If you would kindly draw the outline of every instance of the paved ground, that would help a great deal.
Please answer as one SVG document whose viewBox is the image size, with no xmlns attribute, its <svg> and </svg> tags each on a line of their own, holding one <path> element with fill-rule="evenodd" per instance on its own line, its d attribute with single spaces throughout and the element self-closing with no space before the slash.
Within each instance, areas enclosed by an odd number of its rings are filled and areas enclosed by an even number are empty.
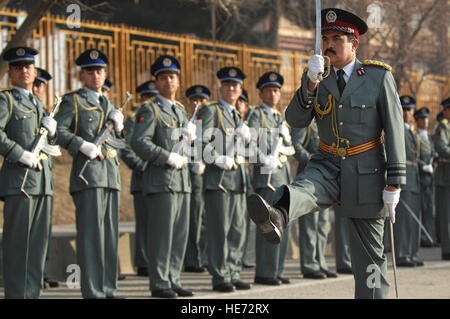
<svg viewBox="0 0 450 319">
<path fill-rule="evenodd" d="M 200 274 L 182 273 L 182 282 L 185 288 L 193 290 L 196 295 L 192 298 L 184 298 L 183 301 L 198 299 L 259 299 L 263 301 L 267 299 L 353 299 L 353 287 L 354 283 L 352 275 L 341 275 L 337 278 L 320 280 L 303 279 L 300 273 L 298 260 L 291 259 L 286 262 L 285 275 L 291 278 L 291 284 L 273 287 L 254 284 L 251 290 L 223 294 L 212 291 L 210 276 L 206 273 Z M 441 261 L 439 248 L 422 248 L 419 255 L 425 262 L 425 267 L 409 268 L 398 268 L 397 275 L 399 297 L 406 299 L 450 299 L 450 287 L 448 282 L 450 278 L 450 261 Z M 134 299 L 146 299 L 150 297 L 150 293 L 148 289 L 148 279 L 129 274 L 125 280 L 119 281 L 118 296 Z M 40 298 L 44 299 L 77 299 L 82 298 L 79 289 L 69 289 L 63 282 L 60 288 L 46 289 Z M 247 282 L 253 282 L 254 269 L 244 269 L 242 273 L 242 279 Z M 393 274 L 390 254 L 388 254 L 389 265 L 388 272 L 389 279 L 392 284 L 391 297 L 395 299 L 395 291 L 393 287 Z M 333 258 L 327 258 L 330 266 L 330 270 L 334 269 Z M 3 289 L 0 289 L 0 297 L 3 297 Z"/>
</svg>

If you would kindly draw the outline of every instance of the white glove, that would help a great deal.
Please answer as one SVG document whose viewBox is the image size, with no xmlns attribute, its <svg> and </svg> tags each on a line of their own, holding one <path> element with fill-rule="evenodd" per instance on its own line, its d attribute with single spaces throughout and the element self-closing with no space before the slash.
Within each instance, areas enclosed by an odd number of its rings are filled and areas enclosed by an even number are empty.
<svg viewBox="0 0 450 319">
<path fill-rule="evenodd" d="M 318 78 L 317 78 L 319 73 L 323 73 L 324 71 L 324 60 L 323 56 L 319 55 L 313 55 L 308 61 L 308 70 L 307 75 L 310 80 L 315 83 L 319 82 Z"/>
<path fill-rule="evenodd" d="M 202 175 L 204 173 L 206 166 L 203 162 L 194 162 L 191 168 L 191 170 L 194 174 L 198 175 Z"/>
<path fill-rule="evenodd" d="M 424 165 L 423 164 L 422 169 L 424 172 L 432 174 L 433 172 L 433 166 L 430 164 L 426 164 L 428 165 Z"/>
<path fill-rule="evenodd" d="M 221 155 L 217 157 L 214 163 L 217 166 L 224 170 L 231 170 L 235 164 L 234 159 L 228 156 L 224 155 Z"/>
<path fill-rule="evenodd" d="M 249 143 L 251 139 L 251 135 L 249 127 L 244 123 L 241 123 L 236 129 L 236 131 L 235 131 L 237 135 L 241 136 L 241 138 L 243 138 L 246 143 Z"/>
<path fill-rule="evenodd" d="M 36 168 L 38 165 L 38 157 L 32 153 L 28 151 L 25 150 L 21 157 L 19 158 L 19 162 L 20 162 L 31 168 Z"/>
<path fill-rule="evenodd" d="M 174 152 L 170 153 L 167 163 L 168 164 L 173 167 L 177 169 L 182 169 L 184 165 L 185 165 L 187 161 L 185 157 L 182 156 L 177 153 L 172 153 Z"/>
<path fill-rule="evenodd" d="M 399 203 L 400 197 L 401 189 L 399 189 L 395 191 L 388 191 L 385 189 L 383 190 L 383 194 L 382 196 L 384 204 L 386 208 L 389 212 L 389 216 L 392 223 L 395 223 L 395 209 L 398 203 Z"/>
<path fill-rule="evenodd" d="M 286 144 L 291 144 L 291 136 L 289 130 L 289 128 L 283 123 L 280 128 L 280 134 L 283 138 Z"/>
<path fill-rule="evenodd" d="M 109 113 L 108 118 L 114 122 L 114 126 L 117 134 L 121 134 L 119 133 L 123 130 L 124 126 L 123 124 L 124 116 L 121 111 L 117 110 L 114 110 Z"/>
<path fill-rule="evenodd" d="M 264 161 L 262 169 L 267 171 L 269 172 L 273 172 L 279 168 L 283 167 L 282 166 L 282 164 L 279 159 L 279 156 L 272 155 L 268 155 Z"/>
<path fill-rule="evenodd" d="M 79 150 L 91 160 L 95 159 L 101 152 L 101 150 L 100 146 L 96 146 L 96 145 L 90 142 L 84 141 L 80 147 L 80 149 Z"/>
<path fill-rule="evenodd" d="M 46 128 L 48 131 L 48 136 L 52 137 L 54 136 L 56 132 L 57 122 L 53 118 L 49 116 L 45 116 L 42 120 L 42 126 Z"/>
<path fill-rule="evenodd" d="M 191 142 L 195 141 L 197 137 L 196 134 L 196 126 L 194 123 L 190 122 L 186 122 L 183 126 L 182 128 L 182 132 L 183 136 L 184 137 L 190 142 Z"/>
</svg>

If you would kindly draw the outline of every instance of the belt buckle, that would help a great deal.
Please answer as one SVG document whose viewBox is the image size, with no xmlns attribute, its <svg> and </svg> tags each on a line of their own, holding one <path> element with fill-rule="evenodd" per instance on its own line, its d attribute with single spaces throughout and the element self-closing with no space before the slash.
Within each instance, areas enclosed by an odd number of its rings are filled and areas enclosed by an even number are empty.
<svg viewBox="0 0 450 319">
<path fill-rule="evenodd" d="M 343 147 L 338 147 L 337 150 L 337 155 L 341 157 L 345 157 L 347 154 L 347 149 Z"/>
</svg>

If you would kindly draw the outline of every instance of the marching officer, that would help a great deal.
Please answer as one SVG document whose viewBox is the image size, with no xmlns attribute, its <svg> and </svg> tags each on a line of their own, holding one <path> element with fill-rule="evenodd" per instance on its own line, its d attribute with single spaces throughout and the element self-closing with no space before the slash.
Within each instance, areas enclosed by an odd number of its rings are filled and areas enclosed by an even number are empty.
<svg viewBox="0 0 450 319">
<path fill-rule="evenodd" d="M 193 296 L 192 291 L 183 289 L 180 279 L 185 253 L 189 230 L 189 215 L 191 184 L 187 162 L 182 146 L 186 141 L 188 146 L 196 139 L 196 129 L 195 124 L 188 122 L 187 112 L 182 104 L 175 99 L 179 86 L 180 63 L 175 57 L 168 55 L 162 55 L 155 60 L 151 67 L 151 73 L 155 78 L 155 83 L 159 93 L 156 97 L 140 107 L 136 115 L 136 120 L 134 132 L 131 138 L 131 146 L 137 155 L 148 163 L 143 173 L 142 182 L 142 190 L 146 207 L 150 208 L 147 213 L 147 233 L 148 267 L 151 293 L 153 297 L 169 298 Z"/>
<path fill-rule="evenodd" d="M 133 151 L 130 145 L 132 135 L 133 135 L 136 118 L 136 113 L 139 107 L 132 107 L 132 111 L 128 115 L 124 125 L 124 135 L 128 145 L 120 152 L 121 158 L 132 171 L 130 187 L 130 191 L 133 196 L 133 200 L 135 217 L 135 235 L 134 258 L 134 264 L 137 269 L 137 276 L 148 276 L 147 236 L 147 223 L 148 209 L 145 205 L 144 197 L 142 194 L 142 176 L 147 164 Z M 142 105 L 154 97 L 158 94 L 158 90 L 155 85 L 154 80 L 150 80 L 143 83 L 136 88 L 136 92 L 139 96 L 139 103 Z"/>
<path fill-rule="evenodd" d="M 439 123 L 434 136 L 434 145 L 439 157 L 439 162 L 436 170 L 435 179 L 435 189 L 436 211 L 440 216 L 439 221 L 439 231 L 440 235 L 442 259 L 445 260 L 450 260 L 450 172 L 450 130 L 447 122 L 450 120 L 450 98 L 447 98 L 440 103 L 443 107 L 443 114 L 445 118 Z"/>
<path fill-rule="evenodd" d="M 416 106 L 414 98 L 406 95 L 400 97 L 401 104 L 403 109 L 405 143 L 406 147 L 406 172 L 407 179 L 406 184 L 402 186 L 400 202 L 396 209 L 398 217 L 394 226 L 395 249 L 397 266 L 402 267 L 406 267 L 423 266 L 423 262 L 416 257 L 420 246 L 420 227 L 410 214 L 413 213 L 420 219 L 421 204 L 420 191 L 419 168 L 419 160 L 421 156 L 420 139 L 418 135 L 412 129 L 414 111 Z M 412 211 L 408 211 L 408 206 Z"/>
<path fill-rule="evenodd" d="M 433 233 L 434 206 L 433 191 L 433 178 L 434 180 L 433 170 L 434 150 L 428 132 L 430 110 L 426 107 L 418 109 L 414 114 L 414 116 L 417 128 L 417 134 L 420 140 L 419 178 L 420 182 L 421 210 L 422 222 L 424 227 L 430 235 Z M 433 247 L 434 243 L 426 236 L 424 232 L 421 232 L 420 247 Z"/>
<path fill-rule="evenodd" d="M 0 93 L 0 154 L 5 158 L 0 172 L 0 199 L 4 201 L 3 250 L 3 276 L 5 292 L 5 298 L 22 299 L 39 298 L 43 284 L 43 276 L 51 226 L 54 182 L 52 172 L 52 164 L 50 158 L 44 154 L 36 155 L 30 151 L 42 127 L 48 131 L 46 142 L 51 144 L 55 143 L 57 123 L 46 111 L 43 103 L 32 93 L 33 83 L 37 75 L 37 71 L 34 65 L 34 56 L 39 53 L 35 48 L 21 46 L 9 49 L 3 53 L 3 59 L 9 62 L 9 78 L 13 86 L 13 89 L 2 89 Z"/>
<path fill-rule="evenodd" d="M 368 28 L 364 21 L 352 13 L 339 9 L 329 8 L 322 10 L 322 51 L 330 60 L 331 65 L 321 82 L 319 75 L 325 71 L 324 57 L 317 55 L 312 56 L 302 77 L 301 87 L 295 94 L 285 113 L 287 121 L 292 127 L 307 127 L 315 116 L 319 132 L 319 152 L 313 155 L 304 172 L 297 176 L 294 182 L 279 188 L 271 206 L 255 193 L 247 199 L 250 217 L 264 233 L 265 239 L 278 244 L 288 222 L 308 213 L 323 209 L 335 203 L 341 205 L 343 214 L 347 217 L 356 298 L 387 298 L 389 293 L 389 284 L 387 280 L 387 261 L 383 251 L 383 230 L 388 207 L 392 221 L 396 215 L 394 209 L 399 200 L 400 184 L 406 184 L 404 133 L 401 108 L 396 90 L 396 85 L 389 66 L 377 61 L 367 60 L 361 63 L 356 57 L 356 51 L 359 45 L 359 36 L 365 33 Z M 374 270 L 378 279 L 376 285 L 367 285 L 369 277 L 374 277 Z M 381 147 L 383 131 L 385 148 Z M 387 170 L 387 181 L 384 175 Z"/>
<path fill-rule="evenodd" d="M 203 176 L 205 165 L 199 157 L 197 164 L 190 164 L 190 173 L 192 193 L 191 194 L 190 211 L 189 234 L 184 263 L 184 270 L 187 272 L 201 273 L 206 271 L 202 262 L 202 252 L 200 244 L 202 227 L 202 222 L 204 218 L 204 205 Z M 186 90 L 185 94 L 189 102 L 188 111 L 190 116 L 193 116 L 193 112 L 195 111 L 195 102 L 198 103 L 198 107 L 199 109 L 209 100 L 211 93 L 207 87 L 202 85 L 193 85 Z M 201 124 L 196 128 L 201 130 Z M 200 130 L 197 134 L 201 134 Z"/>
<path fill-rule="evenodd" d="M 107 74 L 108 57 L 101 51 L 97 49 L 88 49 L 78 56 L 76 63 L 81 69 L 81 78 L 84 88 L 65 94 L 59 112 L 55 117 L 58 122 L 58 130 L 57 143 L 66 149 L 73 158 L 69 191 L 72 196 L 75 206 L 77 236 L 76 241 L 78 263 L 81 269 L 81 290 L 83 298 L 116 298 L 118 269 L 118 226 L 120 191 L 121 183 L 116 150 L 110 146 L 98 146 L 92 143 L 107 121 L 114 122 L 114 128 L 109 135 L 112 140 L 122 138 L 123 122 L 123 115 L 101 92 Z M 83 165 L 87 165 L 82 175 L 79 175 Z"/>
<path fill-rule="evenodd" d="M 326 209 L 313 213 L 304 215 L 298 218 L 299 230 L 299 238 L 300 258 L 301 272 L 305 278 L 316 279 L 333 278 L 338 276 L 329 270 L 325 258 L 325 252 L 328 236 L 328 221 L 329 211 Z M 297 175 L 303 172 L 312 155 L 318 151 L 319 145 L 319 139 L 317 126 L 314 119 L 307 128 L 292 128 L 292 139 L 295 150 L 295 157 L 299 163 L 297 171 Z"/>
<path fill-rule="evenodd" d="M 285 80 L 278 72 L 267 72 L 260 77 L 256 85 L 262 102 L 255 110 L 249 118 L 249 125 L 252 130 L 252 143 L 258 147 L 258 161 L 254 165 L 252 182 L 255 192 L 263 197 L 266 201 L 271 202 L 275 193 L 275 189 L 291 181 L 290 170 L 290 165 L 285 154 L 280 153 L 280 145 L 291 145 L 291 136 L 289 130 L 277 108 L 281 98 L 281 88 Z M 284 232 L 280 245 L 273 245 L 264 240 L 262 230 L 256 229 L 255 245 L 256 262 L 254 283 L 269 285 L 280 285 L 283 278 L 283 283 L 290 283 L 289 279 L 282 276 L 289 240 L 289 231 Z"/>
<path fill-rule="evenodd" d="M 205 204 L 207 224 L 208 252 L 208 270 L 212 277 L 213 291 L 230 292 L 235 289 L 250 289 L 251 285 L 240 280 L 240 275 L 246 225 L 245 205 L 246 183 L 246 175 L 243 157 L 237 156 L 238 144 L 242 145 L 251 139 L 250 131 L 247 125 L 243 122 L 235 108 L 236 102 L 241 94 L 243 81 L 246 76 L 239 68 L 233 66 L 220 69 L 216 75 L 221 82 L 220 91 L 221 97 L 218 102 L 211 102 L 201 108 L 198 119 L 202 121 L 203 134 L 202 139 L 206 169 L 204 175 Z"/>
</svg>

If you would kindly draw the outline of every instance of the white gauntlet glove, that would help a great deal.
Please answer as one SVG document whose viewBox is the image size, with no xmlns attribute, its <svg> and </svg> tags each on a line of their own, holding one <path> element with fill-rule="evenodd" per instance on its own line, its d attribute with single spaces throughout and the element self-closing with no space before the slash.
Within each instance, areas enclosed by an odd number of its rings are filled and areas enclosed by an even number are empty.
<svg viewBox="0 0 450 319">
<path fill-rule="evenodd" d="M 244 123 L 241 123 L 236 129 L 236 134 L 240 136 L 246 143 L 249 143 L 251 139 L 251 135 L 249 127 Z"/>
<path fill-rule="evenodd" d="M 430 164 L 426 164 L 428 165 L 424 165 L 423 164 L 422 169 L 424 172 L 432 174 L 433 172 L 433 166 Z"/>
<path fill-rule="evenodd" d="M 167 163 L 168 164 L 173 167 L 177 169 L 182 169 L 186 163 L 187 162 L 186 158 L 182 156 L 177 153 L 170 153 Z"/>
<path fill-rule="evenodd" d="M 188 142 L 192 142 L 196 140 L 197 136 L 196 135 L 196 126 L 194 123 L 190 122 L 186 122 L 183 126 L 182 129 L 182 133 L 183 137 L 187 139 Z"/>
<path fill-rule="evenodd" d="M 385 189 L 383 190 L 383 194 L 382 196 L 384 204 L 386 208 L 389 212 L 389 216 L 392 223 L 395 223 L 395 209 L 398 203 L 399 203 L 400 197 L 401 189 L 399 189 L 395 191 L 388 191 Z"/>
<path fill-rule="evenodd" d="M 282 167 L 282 165 L 279 159 L 279 156 L 272 155 L 268 155 L 265 160 L 263 165 L 262 168 L 266 172 L 273 172 Z"/>
<path fill-rule="evenodd" d="M 119 133 L 123 130 L 124 126 L 123 124 L 124 116 L 121 111 L 117 110 L 114 110 L 109 113 L 108 118 L 114 122 L 114 127 L 116 131 L 117 134 L 121 134 Z"/>
<path fill-rule="evenodd" d="M 19 158 L 19 162 L 31 168 L 36 168 L 38 165 L 38 158 L 34 154 L 30 152 L 25 150 L 21 157 Z"/>
<path fill-rule="evenodd" d="M 96 146 L 95 144 L 88 142 L 84 141 L 81 145 L 79 150 L 91 160 L 95 159 L 101 152 L 101 150 L 100 146 Z"/>
<path fill-rule="evenodd" d="M 42 126 L 46 128 L 48 132 L 48 136 L 52 137 L 54 136 L 56 132 L 57 122 L 53 118 L 49 116 L 45 116 L 42 120 Z"/>
<path fill-rule="evenodd" d="M 308 61 L 308 70 L 307 75 L 310 80 L 315 83 L 319 82 L 318 78 L 318 74 L 324 72 L 324 60 L 323 56 L 319 55 L 313 55 Z"/>
<path fill-rule="evenodd" d="M 289 130 L 289 128 L 283 123 L 280 128 L 280 134 L 283 138 L 285 143 L 287 144 L 291 144 L 291 136 Z"/>
<path fill-rule="evenodd" d="M 221 155 L 217 157 L 214 163 L 217 166 L 224 170 L 231 170 L 235 165 L 234 159 L 228 156 L 224 155 Z"/>
<path fill-rule="evenodd" d="M 204 173 L 206 166 L 203 162 L 194 162 L 191 168 L 191 170 L 194 174 L 198 175 L 202 175 Z"/>
</svg>

